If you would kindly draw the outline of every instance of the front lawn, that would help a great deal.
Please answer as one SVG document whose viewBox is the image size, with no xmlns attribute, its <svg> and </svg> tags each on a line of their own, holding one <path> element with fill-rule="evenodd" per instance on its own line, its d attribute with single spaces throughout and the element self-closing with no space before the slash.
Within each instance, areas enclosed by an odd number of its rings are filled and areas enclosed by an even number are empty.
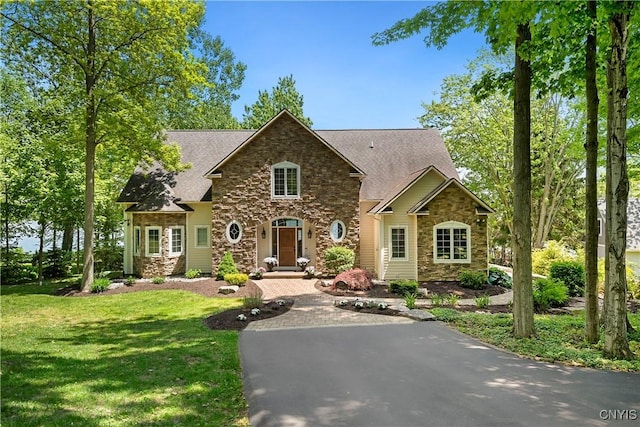
<svg viewBox="0 0 640 427">
<path fill-rule="evenodd" d="M 630 346 L 637 358 L 633 361 L 603 359 L 602 354 L 602 342 L 594 345 L 587 344 L 584 340 L 584 315 L 582 311 L 576 313 L 572 315 L 535 315 L 535 325 L 537 336 L 531 339 L 517 339 L 512 336 L 513 319 L 511 314 L 489 314 L 460 312 L 452 309 L 442 308 L 430 310 L 438 319 L 447 322 L 460 331 L 495 346 L 533 359 L 551 362 L 556 361 L 571 365 L 613 370 L 640 372 L 640 331 L 640 313 L 630 314 L 629 319 L 636 331 L 630 335 Z"/>
<path fill-rule="evenodd" d="M 137 425 L 248 426 L 247 405 L 242 393 L 242 384 L 236 331 L 213 331 L 204 326 L 203 319 L 211 314 L 243 305 L 239 299 L 208 298 L 186 291 L 156 291 L 92 297 L 57 297 L 50 294 L 61 284 L 2 286 L 0 299 L 2 314 L 1 367 L 2 392 L 0 425 L 5 426 L 132 426 Z"/>
</svg>

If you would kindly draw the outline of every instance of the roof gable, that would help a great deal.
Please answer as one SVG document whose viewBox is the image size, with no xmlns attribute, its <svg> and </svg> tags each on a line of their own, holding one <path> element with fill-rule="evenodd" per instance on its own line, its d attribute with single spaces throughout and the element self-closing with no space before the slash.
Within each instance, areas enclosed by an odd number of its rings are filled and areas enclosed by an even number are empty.
<svg viewBox="0 0 640 427">
<path fill-rule="evenodd" d="M 472 199 L 479 204 L 475 211 L 479 214 L 487 214 L 496 213 L 493 209 L 468 189 L 459 181 L 456 179 L 452 178 L 444 182 L 421 200 L 408 211 L 409 214 L 425 213 L 425 207 L 440 194 L 446 189 L 453 185 L 456 186 Z"/>
<path fill-rule="evenodd" d="M 253 141 L 260 137 L 266 130 L 278 124 L 282 120 L 287 119 L 285 118 L 291 119 L 299 125 L 303 129 L 318 140 L 349 165 L 357 175 L 365 175 L 362 170 L 326 141 L 304 124 L 286 109 L 284 109 L 249 137 L 208 171 L 204 176 L 211 177 L 228 161 L 237 153 Z"/>
</svg>

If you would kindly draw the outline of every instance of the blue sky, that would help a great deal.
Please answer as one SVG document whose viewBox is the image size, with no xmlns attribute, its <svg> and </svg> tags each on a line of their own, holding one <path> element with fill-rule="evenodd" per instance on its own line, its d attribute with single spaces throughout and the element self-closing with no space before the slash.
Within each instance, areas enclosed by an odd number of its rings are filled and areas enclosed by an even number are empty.
<svg viewBox="0 0 640 427">
<path fill-rule="evenodd" d="M 269 90 L 277 84 L 278 78 L 292 74 L 296 82 L 296 88 L 304 97 L 304 113 L 313 120 L 315 129 L 382 128 L 414 128 L 420 126 L 417 118 L 422 112 L 421 103 L 436 99 L 443 77 L 464 72 L 466 65 L 484 45 L 484 36 L 469 31 L 453 37 L 445 49 L 426 48 L 420 35 L 379 48 L 371 45 L 371 37 L 375 32 L 382 31 L 401 19 L 413 16 L 429 2 L 386 2 L 370 1 L 338 2 L 321 1 L 315 2 L 289 1 L 229 2 L 207 1 L 206 6 L 206 30 L 214 36 L 219 35 L 240 61 L 247 65 L 244 83 L 239 93 L 240 98 L 233 106 L 234 116 L 241 120 L 245 105 L 254 104 L 259 90 Z"/>
</svg>

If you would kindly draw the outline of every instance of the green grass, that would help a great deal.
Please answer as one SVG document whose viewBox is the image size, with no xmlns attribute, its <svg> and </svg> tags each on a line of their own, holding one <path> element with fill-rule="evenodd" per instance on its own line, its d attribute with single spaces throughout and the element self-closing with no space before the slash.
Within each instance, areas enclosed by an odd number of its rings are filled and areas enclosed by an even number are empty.
<svg viewBox="0 0 640 427">
<path fill-rule="evenodd" d="M 559 362 L 571 365 L 611 370 L 640 372 L 640 332 L 635 332 L 629 335 L 631 349 L 636 356 L 636 360 L 630 361 L 606 359 L 602 357 L 602 341 L 593 345 L 584 341 L 584 312 L 578 312 L 572 315 L 535 315 L 535 321 L 536 337 L 528 339 L 515 339 L 512 334 L 513 320 L 511 314 L 488 314 L 459 312 L 452 309 L 440 308 L 435 308 L 430 310 L 438 319 L 447 322 L 460 331 L 497 347 L 534 359 L 551 362 Z M 630 314 L 629 318 L 631 323 L 636 330 L 640 330 L 640 314 Z"/>
<path fill-rule="evenodd" d="M 47 283 L 42 286 L 34 285 L 2 286 L 1 351 L 2 381 L 1 426 L 132 426 L 137 425 L 248 426 L 247 405 L 242 393 L 241 373 L 237 343 L 237 331 L 211 331 L 202 324 L 203 318 L 213 313 L 241 306 L 241 300 L 207 298 L 185 291 L 158 291 L 87 297 L 56 297 L 50 295 L 61 283 Z"/>
</svg>

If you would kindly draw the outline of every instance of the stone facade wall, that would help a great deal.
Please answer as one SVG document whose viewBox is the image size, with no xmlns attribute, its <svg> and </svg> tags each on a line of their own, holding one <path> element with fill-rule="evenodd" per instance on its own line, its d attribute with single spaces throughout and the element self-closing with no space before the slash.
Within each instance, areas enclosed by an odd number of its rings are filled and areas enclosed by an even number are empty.
<svg viewBox="0 0 640 427">
<path fill-rule="evenodd" d="M 327 248 L 337 245 L 331 239 L 329 233 L 330 224 L 337 219 L 342 220 L 347 228 L 346 238 L 339 245 L 351 248 L 359 255 L 359 179 L 350 177 L 352 167 L 293 119 L 284 114 L 269 126 L 225 163 L 221 168 L 222 178 L 212 178 L 212 271 L 216 273 L 220 260 L 226 251 L 232 252 L 234 260 L 241 271 L 247 272 L 263 263 L 257 259 L 257 241 L 260 224 L 276 218 L 290 217 L 310 222 L 314 229 L 313 238 L 316 242 L 317 270 L 322 270 L 322 254 Z M 271 199 L 271 166 L 286 161 L 300 165 L 300 199 Z M 242 240 L 232 245 L 226 238 L 226 225 L 233 220 L 239 221 L 243 228 Z"/>
<path fill-rule="evenodd" d="M 452 184 L 428 204 L 429 215 L 418 216 L 418 279 L 422 281 L 444 280 L 449 281 L 458 281 L 460 272 L 467 270 L 487 273 L 488 264 L 488 249 L 486 216 L 475 214 L 477 203 L 456 185 Z M 434 263 L 434 257 L 433 226 L 448 221 L 454 221 L 470 225 L 471 257 L 471 263 Z M 478 224 L 477 220 L 485 220 Z"/>
<path fill-rule="evenodd" d="M 133 255 L 134 274 L 140 277 L 147 278 L 184 274 L 186 270 L 186 253 L 188 234 L 186 227 L 186 214 L 180 213 L 142 213 L 133 215 L 133 226 L 139 226 L 141 230 L 141 235 L 140 256 Z M 149 226 L 162 226 L 162 247 L 161 256 L 153 257 L 145 257 L 146 239 L 145 227 Z M 171 226 L 181 226 L 185 227 L 183 235 L 184 242 L 183 243 L 185 250 L 181 256 L 169 256 L 169 236 Z"/>
</svg>

